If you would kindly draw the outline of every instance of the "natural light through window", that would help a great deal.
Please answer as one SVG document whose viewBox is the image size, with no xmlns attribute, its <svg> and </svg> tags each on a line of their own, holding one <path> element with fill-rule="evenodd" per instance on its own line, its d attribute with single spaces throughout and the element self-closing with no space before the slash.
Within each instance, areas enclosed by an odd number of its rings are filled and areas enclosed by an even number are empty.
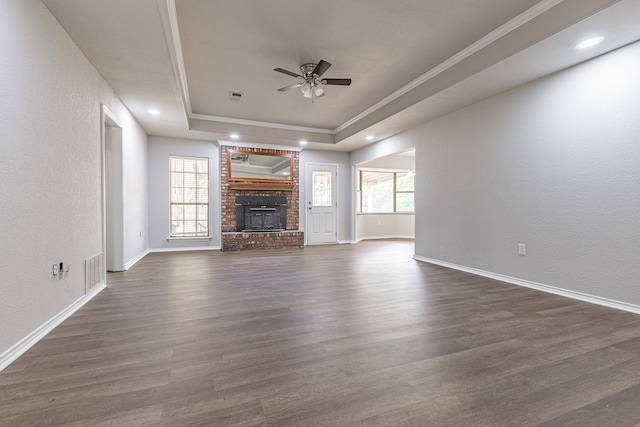
<svg viewBox="0 0 640 427">
<path fill-rule="evenodd" d="M 361 170 L 359 176 L 359 212 L 364 213 L 410 213 L 414 212 L 414 174 L 409 171 L 397 172 L 375 171 L 367 171 Z"/>
<path fill-rule="evenodd" d="M 170 157 L 170 193 L 171 229 L 170 233 L 171 237 L 204 237 L 209 235 L 208 225 L 209 197 L 209 160 L 205 158 L 181 157 Z"/>
</svg>

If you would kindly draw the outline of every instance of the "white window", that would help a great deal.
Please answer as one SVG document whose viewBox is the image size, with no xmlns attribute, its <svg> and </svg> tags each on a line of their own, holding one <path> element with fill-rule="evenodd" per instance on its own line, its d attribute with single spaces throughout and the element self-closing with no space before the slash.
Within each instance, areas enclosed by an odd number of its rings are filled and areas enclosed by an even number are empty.
<svg viewBox="0 0 640 427">
<path fill-rule="evenodd" d="M 209 162 L 208 158 L 180 157 L 170 156 L 170 205 L 171 237 L 200 237 L 209 235 Z"/>
<path fill-rule="evenodd" d="M 369 171 L 360 171 L 359 178 L 359 212 L 364 213 L 383 213 L 406 212 L 414 212 L 414 175 L 411 171 L 401 172 Z"/>
</svg>

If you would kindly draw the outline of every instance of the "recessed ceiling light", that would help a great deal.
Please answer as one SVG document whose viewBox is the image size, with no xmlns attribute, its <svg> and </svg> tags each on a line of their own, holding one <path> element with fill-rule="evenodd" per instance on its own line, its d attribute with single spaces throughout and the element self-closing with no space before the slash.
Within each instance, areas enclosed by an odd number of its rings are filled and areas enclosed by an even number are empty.
<svg viewBox="0 0 640 427">
<path fill-rule="evenodd" d="M 604 37 L 600 36 L 596 37 L 593 37 L 582 41 L 575 46 L 576 49 L 583 49 L 587 48 L 592 47 L 600 43 L 604 40 Z"/>
<path fill-rule="evenodd" d="M 307 143 L 307 140 L 300 140 L 299 143 L 301 145 L 307 145 L 308 141 Z"/>
<path fill-rule="evenodd" d="M 366 140 L 369 140 L 370 141 L 374 139 L 374 136 L 372 135 L 368 135 L 367 137 L 366 135 Z"/>
<path fill-rule="evenodd" d="M 230 133 L 230 138 L 235 140 L 239 138 L 239 135 L 236 133 L 232 133 L 231 135 Z"/>
<path fill-rule="evenodd" d="M 149 109 L 148 112 L 149 114 L 156 115 L 160 115 L 160 111 L 156 109 Z"/>
</svg>

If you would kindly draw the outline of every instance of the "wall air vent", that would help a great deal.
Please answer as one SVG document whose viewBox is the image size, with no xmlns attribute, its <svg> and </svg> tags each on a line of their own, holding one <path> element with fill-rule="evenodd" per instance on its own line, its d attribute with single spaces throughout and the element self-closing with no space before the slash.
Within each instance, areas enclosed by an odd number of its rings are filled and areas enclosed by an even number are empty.
<svg viewBox="0 0 640 427">
<path fill-rule="evenodd" d="M 233 101 L 239 102 L 243 96 L 243 93 L 237 92 L 231 91 L 233 92 L 229 92 L 229 99 Z"/>
</svg>

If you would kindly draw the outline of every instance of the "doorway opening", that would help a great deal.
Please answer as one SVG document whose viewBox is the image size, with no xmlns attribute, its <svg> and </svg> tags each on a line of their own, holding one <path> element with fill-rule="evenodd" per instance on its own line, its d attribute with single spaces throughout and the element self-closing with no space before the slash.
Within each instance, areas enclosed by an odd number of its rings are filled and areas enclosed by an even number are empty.
<svg viewBox="0 0 640 427">
<path fill-rule="evenodd" d="M 415 148 L 389 155 L 358 164 L 354 167 L 356 192 L 355 225 L 355 241 L 381 239 L 415 239 L 415 189 L 414 185 L 415 175 Z"/>
<path fill-rule="evenodd" d="M 102 109 L 102 129 L 103 171 L 102 175 L 103 187 L 103 252 L 105 256 L 105 267 L 107 271 L 124 271 L 124 210 L 123 147 L 122 128 L 115 115 L 103 104 Z"/>
</svg>

